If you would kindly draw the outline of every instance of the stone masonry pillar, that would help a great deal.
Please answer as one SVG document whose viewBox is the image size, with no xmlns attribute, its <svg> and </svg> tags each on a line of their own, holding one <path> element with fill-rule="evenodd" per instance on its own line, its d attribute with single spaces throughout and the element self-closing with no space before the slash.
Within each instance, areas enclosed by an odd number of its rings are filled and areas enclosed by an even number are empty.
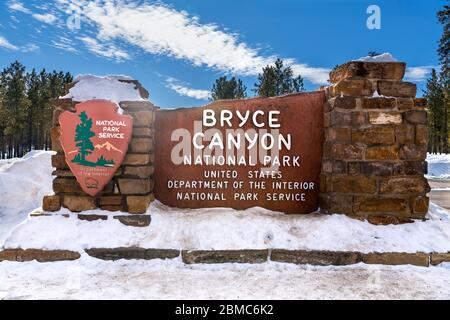
<svg viewBox="0 0 450 320">
<path fill-rule="evenodd" d="M 75 111 L 75 106 L 78 102 L 71 99 L 59 99 L 54 102 L 53 127 L 51 131 L 52 149 L 57 152 L 52 158 L 52 166 L 55 168 L 53 186 L 54 195 L 46 196 L 43 201 L 43 210 L 52 212 L 59 211 L 63 206 L 74 212 L 81 212 L 98 208 L 109 211 L 121 211 L 136 214 L 141 214 L 146 212 L 149 205 L 154 199 L 153 191 L 154 185 L 153 177 L 154 169 L 154 124 L 156 107 L 148 101 L 120 101 L 120 107 L 124 110 L 124 114 L 130 114 L 133 118 L 133 135 L 124 161 L 109 184 L 95 198 L 84 193 L 66 163 L 64 153 L 59 140 L 60 135 L 59 116 L 64 111 Z M 125 81 L 134 83 L 144 99 L 148 99 L 148 93 L 136 80 Z"/>
<path fill-rule="evenodd" d="M 325 140 L 321 179 L 320 205 L 323 211 L 331 213 L 341 213 L 355 218 L 366 219 L 375 224 L 402 223 L 415 219 L 423 219 L 428 210 L 429 200 L 426 195 L 430 190 L 427 180 L 424 176 L 427 172 L 426 156 L 428 139 L 426 102 L 425 98 L 416 98 L 416 84 L 402 81 L 405 71 L 406 64 L 401 62 L 373 62 L 351 61 L 335 68 L 330 74 L 331 86 L 325 88 L 328 101 L 325 107 Z"/>
</svg>

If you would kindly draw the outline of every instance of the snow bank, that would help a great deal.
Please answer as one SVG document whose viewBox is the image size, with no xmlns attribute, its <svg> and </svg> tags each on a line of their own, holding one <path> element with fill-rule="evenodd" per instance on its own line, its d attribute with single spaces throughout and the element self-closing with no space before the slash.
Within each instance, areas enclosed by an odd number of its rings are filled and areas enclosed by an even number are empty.
<svg viewBox="0 0 450 320">
<path fill-rule="evenodd" d="M 428 154 L 426 159 L 428 163 L 428 173 L 427 178 L 432 179 L 450 179 L 450 154 Z"/>
<path fill-rule="evenodd" d="M 377 226 L 340 215 L 286 215 L 269 211 L 261 208 L 254 208 L 243 211 L 222 208 L 193 210 L 169 208 L 155 201 L 151 206 L 148 213 L 152 214 L 152 221 L 149 228 L 135 228 L 127 227 L 114 220 L 90 222 L 81 221 L 72 215 L 71 218 L 57 217 L 30 218 L 16 229 L 5 243 L 5 247 L 12 248 L 20 247 L 25 249 L 30 248 L 59 249 L 79 250 L 92 247 L 103 247 L 107 248 L 137 246 L 147 248 L 223 250 L 224 249 L 255 249 L 274 248 L 371 252 L 376 251 L 415 252 L 419 251 L 432 252 L 450 252 L 450 213 L 432 203 L 428 221 L 402 225 Z M 102 211 L 95 210 L 87 213 L 96 214 L 106 214 Z M 70 213 L 64 210 L 60 213 Z"/>
<path fill-rule="evenodd" d="M 27 214 L 34 209 L 41 206 L 42 199 L 44 195 L 52 193 L 52 175 L 51 158 L 52 152 L 44 151 L 32 151 L 23 158 L 7 160 L 0 162 L 0 246 L 13 227 L 26 219 Z"/>
<path fill-rule="evenodd" d="M 21 159 L 11 161 L 0 167 L 0 245 L 13 227 L 17 226 L 4 243 L 4 247 L 9 247 L 82 250 L 91 247 L 108 247 L 137 246 L 147 248 L 200 249 L 245 249 L 272 248 L 356 251 L 367 252 L 378 251 L 429 252 L 433 251 L 444 252 L 450 251 L 450 220 L 449 213 L 435 204 L 430 204 L 429 221 L 393 226 L 375 226 L 363 221 L 354 220 L 342 215 L 286 215 L 259 208 L 254 208 L 243 211 L 222 208 L 193 210 L 170 208 L 156 202 L 151 205 L 148 212 L 153 217 L 149 228 L 137 228 L 127 227 L 114 220 L 90 222 L 78 220 L 75 215 L 64 209 L 59 213 L 69 213 L 71 217 L 66 219 L 62 216 L 26 218 L 28 212 L 41 206 L 42 196 L 51 193 L 52 171 L 50 158 L 51 152 L 36 151 Z M 438 164 L 447 163 L 450 157 L 429 155 L 428 161 Z M 94 209 L 86 214 L 113 214 Z"/>
<path fill-rule="evenodd" d="M 125 76 L 107 76 L 103 77 L 92 75 L 82 75 L 75 79 L 76 85 L 72 88 L 71 88 L 68 94 L 61 98 L 70 98 L 76 101 L 82 102 L 94 99 L 103 99 L 112 101 L 116 103 L 123 101 L 146 101 L 140 95 L 134 84 L 122 82 L 119 80 L 133 80 L 132 78 Z"/>
<path fill-rule="evenodd" d="M 375 56 L 368 56 L 362 57 L 356 60 L 356 61 L 371 62 L 397 62 L 397 58 L 396 60 L 390 53 L 385 53 Z"/>
<path fill-rule="evenodd" d="M 131 300 L 152 299 L 172 299 L 176 300 L 193 299 L 243 299 L 247 300 L 308 299 L 450 299 L 450 269 L 443 264 L 437 267 L 428 268 L 409 266 L 356 265 L 335 267 L 324 267 L 270 262 L 259 264 L 212 264 L 184 265 L 179 259 L 161 260 L 104 261 L 84 256 L 79 260 L 67 262 L 39 263 L 35 261 L 25 263 L 9 262 L 5 261 L 0 263 L 0 299 L 14 300 L 35 299 L 127 299 Z"/>
</svg>

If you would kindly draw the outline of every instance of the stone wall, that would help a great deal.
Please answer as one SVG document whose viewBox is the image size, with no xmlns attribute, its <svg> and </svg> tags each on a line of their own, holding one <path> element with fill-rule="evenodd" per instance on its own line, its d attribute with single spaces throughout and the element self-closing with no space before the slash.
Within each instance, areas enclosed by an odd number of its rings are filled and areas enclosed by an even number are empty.
<svg viewBox="0 0 450 320">
<path fill-rule="evenodd" d="M 52 165 L 55 169 L 53 173 L 55 177 L 53 184 L 54 195 L 44 197 L 43 207 L 44 211 L 58 211 L 62 206 L 74 212 L 80 212 L 98 208 L 110 211 L 122 211 L 137 214 L 145 213 L 150 203 L 154 198 L 153 193 L 154 183 L 153 179 L 154 167 L 154 123 L 156 106 L 147 101 L 120 102 L 120 107 L 124 110 L 124 114 L 130 114 L 133 118 L 133 137 L 123 163 L 110 183 L 95 198 L 84 193 L 69 168 L 65 160 L 65 156 L 59 140 L 60 133 L 59 116 L 64 111 L 75 111 L 75 106 L 77 102 L 70 99 L 60 99 L 54 102 L 53 127 L 51 131 L 52 149 L 58 153 L 52 157 Z M 144 98 L 148 98 L 148 93 L 138 85 L 139 90 Z"/>
<path fill-rule="evenodd" d="M 339 66 L 330 73 L 331 86 L 325 88 L 328 101 L 325 107 L 325 142 L 322 166 L 320 204 L 325 212 L 339 213 L 358 218 L 367 219 L 373 223 L 394 223 L 405 222 L 411 219 L 423 219 L 428 210 L 429 200 L 426 195 L 429 190 L 429 186 L 424 176 L 427 172 L 426 154 L 428 141 L 426 99 L 416 97 L 416 84 L 402 81 L 406 65 L 400 62 L 361 62 L 353 61 Z"/>
</svg>

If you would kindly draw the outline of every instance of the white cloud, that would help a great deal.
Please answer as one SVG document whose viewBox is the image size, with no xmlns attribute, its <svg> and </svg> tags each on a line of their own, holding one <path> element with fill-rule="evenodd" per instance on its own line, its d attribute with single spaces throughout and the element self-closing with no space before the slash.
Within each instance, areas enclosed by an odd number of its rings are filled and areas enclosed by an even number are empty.
<svg viewBox="0 0 450 320">
<path fill-rule="evenodd" d="M 166 80 L 166 87 L 176 92 L 180 95 L 201 100 L 205 100 L 210 99 L 211 95 L 210 91 L 206 90 L 197 89 L 193 89 L 186 86 L 180 81 L 179 80 L 172 77 L 168 77 Z"/>
<path fill-rule="evenodd" d="M 78 54 L 79 52 L 76 48 L 72 46 L 72 41 L 66 37 L 61 37 L 63 36 L 59 37 L 57 41 L 52 41 L 52 46 L 58 49 L 64 50 L 64 51 L 72 53 Z"/>
<path fill-rule="evenodd" d="M 5 38 L 1 36 L 0 37 L 0 47 L 6 48 L 7 49 L 16 51 L 20 48 L 12 44 Z"/>
<path fill-rule="evenodd" d="M 416 67 L 408 67 L 405 73 L 405 80 L 417 82 L 421 82 L 426 80 L 431 72 L 432 68 L 438 69 L 437 67 L 433 66 L 420 66 Z"/>
<path fill-rule="evenodd" d="M 22 2 L 16 1 L 10 1 L 8 4 L 8 8 L 11 10 L 20 12 L 31 15 L 32 17 L 41 22 L 48 23 L 46 24 L 51 24 L 57 21 L 58 19 L 56 16 L 50 13 L 43 14 L 35 13 L 31 10 L 30 9 L 25 7 Z"/>
<path fill-rule="evenodd" d="M 113 44 L 107 44 L 99 43 L 95 38 L 87 37 L 80 37 L 79 40 L 81 40 L 91 52 L 98 56 L 109 58 L 117 61 L 121 61 L 131 59 L 128 53 L 119 48 Z"/>
<path fill-rule="evenodd" d="M 21 51 L 26 53 L 33 52 L 31 53 L 39 51 L 40 47 L 37 45 L 33 43 L 31 43 L 21 48 Z"/>
<path fill-rule="evenodd" d="M 82 0 L 58 0 L 64 11 L 69 7 L 79 7 L 83 9 L 83 17 L 98 28 L 97 41 L 104 41 L 121 40 L 138 47 L 149 53 L 164 55 L 187 61 L 196 66 L 203 66 L 224 72 L 245 76 L 256 76 L 266 65 L 274 63 L 275 55 L 265 56 L 259 50 L 251 47 L 240 39 L 236 34 L 223 31 L 215 24 L 201 24 L 198 17 L 192 16 L 183 11 L 179 11 L 160 3 L 142 3 L 138 5 L 135 1 L 107 0 L 86 1 Z M 328 78 L 328 68 L 316 68 L 296 62 L 292 59 L 284 59 L 290 61 L 296 75 L 300 73 L 306 79 L 316 84 L 324 84 Z"/>
<path fill-rule="evenodd" d="M 48 13 L 50 14 L 32 14 L 33 17 L 38 20 L 45 23 L 50 24 L 55 23 L 53 22 L 57 21 L 57 17 L 52 14 Z"/>
<path fill-rule="evenodd" d="M 8 4 L 9 9 L 14 10 L 12 11 L 17 11 L 29 14 L 31 13 L 31 10 L 28 9 L 24 7 L 24 6 L 21 2 L 17 1 L 10 1 Z"/>
</svg>

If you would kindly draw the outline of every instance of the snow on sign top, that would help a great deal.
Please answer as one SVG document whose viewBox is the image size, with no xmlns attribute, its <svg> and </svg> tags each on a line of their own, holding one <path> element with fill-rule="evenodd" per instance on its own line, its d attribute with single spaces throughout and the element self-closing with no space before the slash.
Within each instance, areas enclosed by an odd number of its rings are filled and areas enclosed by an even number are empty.
<svg viewBox="0 0 450 320">
<path fill-rule="evenodd" d="M 72 99 L 81 102 L 97 99 L 102 100 L 108 100 L 117 103 L 124 101 L 146 101 L 146 99 L 142 98 L 135 84 L 131 83 L 123 82 L 123 80 L 129 81 L 134 79 L 127 76 L 104 76 L 104 77 L 92 75 L 80 75 L 75 80 L 76 83 L 74 87 L 70 89 L 69 93 L 61 99 Z"/>
<path fill-rule="evenodd" d="M 356 61 L 371 62 L 397 62 L 398 60 L 393 57 L 392 54 L 388 53 L 384 53 L 379 55 L 374 56 L 370 56 L 362 57 L 356 60 Z"/>
</svg>

